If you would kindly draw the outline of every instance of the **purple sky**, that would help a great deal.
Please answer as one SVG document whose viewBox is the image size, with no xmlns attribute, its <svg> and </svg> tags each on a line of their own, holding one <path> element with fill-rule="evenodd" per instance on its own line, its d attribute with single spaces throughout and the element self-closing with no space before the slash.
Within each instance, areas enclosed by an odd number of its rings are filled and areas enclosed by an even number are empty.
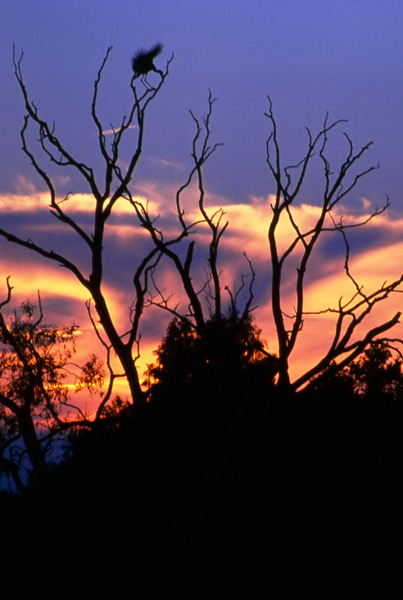
<svg viewBox="0 0 403 600">
<path fill-rule="evenodd" d="M 402 51 L 403 4 L 399 1 L 355 0 L 254 1 L 247 3 L 238 0 L 141 2 L 119 0 L 115 2 L 73 0 L 65 3 L 42 0 L 5 0 L 0 8 L 1 90 L 1 189 L 14 189 L 16 172 L 32 175 L 21 151 L 18 133 L 22 114 L 22 102 L 14 79 L 11 61 L 12 42 L 25 51 L 24 74 L 38 105 L 80 149 L 87 140 L 80 137 L 88 125 L 88 103 L 96 71 L 108 46 L 114 47 L 107 74 L 109 87 L 104 91 L 105 107 L 111 120 L 120 116 L 124 107 L 120 99 L 130 74 L 130 56 L 139 45 L 146 47 L 159 40 L 165 45 L 161 63 L 174 52 L 175 56 L 169 81 L 153 113 L 153 122 L 148 134 L 147 154 L 181 162 L 188 152 L 191 123 L 186 113 L 189 107 L 197 113 L 204 112 L 208 87 L 218 99 L 215 111 L 215 136 L 226 144 L 212 168 L 212 184 L 215 190 L 243 202 L 250 193 L 267 193 L 267 173 L 264 163 L 264 142 L 268 128 L 263 117 L 267 94 L 271 94 L 288 151 L 292 154 L 292 140 L 304 141 L 304 127 L 318 128 L 328 110 L 332 118 L 349 118 L 349 132 L 357 145 L 374 140 L 373 161 L 382 163 L 382 171 L 369 183 L 382 193 L 388 192 L 397 206 L 401 187 L 400 139 L 403 121 L 401 106 L 403 92 Z"/>
<path fill-rule="evenodd" d="M 44 188 L 22 152 L 19 134 L 24 112 L 21 96 L 13 73 L 12 44 L 24 50 L 23 73 L 32 97 L 46 119 L 56 122 L 56 131 L 73 153 L 91 162 L 97 144 L 89 112 L 94 79 L 108 46 L 113 46 L 101 92 L 100 105 L 105 126 L 118 125 L 127 108 L 131 55 L 140 46 L 148 47 L 157 41 L 164 43 L 164 53 L 156 60 L 162 67 L 174 52 L 171 74 L 150 111 L 144 153 L 139 172 L 138 189 L 163 198 L 186 177 L 193 131 L 188 108 L 200 117 L 206 110 L 209 87 L 218 100 L 213 111 L 213 141 L 225 142 L 207 168 L 207 185 L 213 199 L 250 207 L 253 198 L 265 198 L 274 190 L 265 161 L 265 143 L 269 130 L 265 114 L 268 93 L 272 97 L 286 163 L 295 163 L 304 155 L 306 140 L 305 125 L 317 132 L 328 110 L 331 120 L 342 118 L 349 121 L 345 127 L 357 149 L 373 139 L 373 147 L 363 161 L 363 167 L 380 163 L 381 168 L 364 180 L 350 202 L 358 207 L 363 197 L 374 205 L 382 204 L 387 193 L 392 203 L 388 220 L 356 237 L 356 246 L 363 253 L 401 242 L 403 227 L 390 227 L 403 221 L 403 179 L 401 138 L 403 129 L 403 3 L 399 0 L 281 0 L 213 0 L 131 1 L 75 0 L 60 2 L 53 0 L 3 0 L 0 9 L 0 220 L 9 228 L 21 232 L 24 225 L 49 223 L 47 209 L 18 213 L 5 210 L 9 198 L 23 197 Z M 33 264 L 28 280 L 36 294 L 38 268 L 33 257 L 0 241 L 0 277 L 15 273 L 19 264 Z M 313 205 L 323 182 L 312 178 L 301 200 Z M 77 179 L 66 181 L 65 191 L 86 192 Z M 334 247 L 322 247 L 324 262 L 333 258 Z M 67 298 L 60 312 L 74 312 L 72 298 Z M 264 260 L 256 251 L 256 263 L 264 270 Z M 337 155 L 342 129 L 335 134 Z M 115 273 L 115 283 L 120 285 L 125 277 Z M 59 232 L 53 231 L 55 241 Z"/>
</svg>

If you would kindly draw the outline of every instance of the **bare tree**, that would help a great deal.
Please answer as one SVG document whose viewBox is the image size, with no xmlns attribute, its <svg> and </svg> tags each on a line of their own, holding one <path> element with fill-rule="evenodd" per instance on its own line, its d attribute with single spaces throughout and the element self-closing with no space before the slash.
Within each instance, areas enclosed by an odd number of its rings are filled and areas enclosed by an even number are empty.
<svg viewBox="0 0 403 600">
<path fill-rule="evenodd" d="M 179 311 L 179 304 L 172 304 L 170 296 L 165 296 L 164 290 L 160 289 L 155 278 L 155 267 L 151 271 L 154 290 L 147 301 L 168 311 L 175 317 L 190 319 L 201 333 L 207 318 L 220 317 L 222 313 L 222 290 L 218 265 L 218 250 L 220 241 L 228 225 L 228 221 L 223 222 L 225 211 L 221 208 L 216 210 L 211 214 L 206 207 L 203 174 L 203 166 L 221 144 L 217 143 L 210 146 L 210 127 L 214 100 L 210 91 L 208 99 L 208 110 L 202 121 L 189 111 L 195 126 L 195 133 L 192 143 L 191 156 L 193 164 L 185 182 L 177 189 L 175 201 L 178 229 L 175 235 L 167 237 L 150 215 L 146 206 L 133 198 L 129 190 L 127 190 L 128 198 L 135 210 L 141 224 L 149 233 L 156 251 L 161 259 L 164 255 L 172 263 L 179 276 L 188 301 L 187 311 Z M 193 238 L 187 245 L 186 251 L 182 253 L 182 245 L 189 237 L 193 237 L 200 226 L 207 227 L 211 236 L 208 245 L 208 259 L 207 278 L 198 289 L 191 274 L 196 242 Z M 195 198 L 193 204 L 199 208 L 196 220 L 188 221 L 182 203 L 182 195 L 191 188 L 195 180 L 196 185 Z M 210 301 L 207 315 L 203 303 L 205 298 L 204 293 Z"/>
<path fill-rule="evenodd" d="M 227 307 L 233 315 L 240 313 L 241 318 L 249 318 L 253 308 L 255 270 L 245 253 L 248 275 L 241 275 L 239 287 L 234 290 L 222 285 L 222 275 L 219 265 L 219 246 L 228 226 L 224 208 L 208 210 L 204 180 L 204 166 L 221 144 L 211 142 L 211 119 L 215 100 L 209 92 L 207 113 L 201 120 L 190 111 L 195 128 L 191 151 L 192 164 L 186 179 L 177 190 L 175 200 L 178 231 L 165 233 L 157 215 L 152 215 L 148 204 L 140 200 L 132 190 L 132 181 L 142 153 L 147 109 L 161 89 L 168 75 L 171 58 L 163 71 L 155 69 L 156 87 L 142 85 L 140 93 L 135 84 L 136 72 L 130 83 L 132 98 L 128 113 L 112 131 L 112 142 L 108 143 L 98 109 L 98 98 L 102 76 L 111 52 L 109 47 L 95 79 L 90 115 L 96 130 L 99 152 L 103 162 L 101 178 L 97 177 L 93 168 L 71 154 L 30 98 L 22 74 L 23 53 L 18 57 L 13 53 L 15 75 L 24 99 L 26 114 L 21 132 L 22 148 L 48 189 L 51 214 L 85 244 L 88 276 L 79 262 L 70 259 L 67 252 L 57 252 L 30 239 L 24 239 L 0 228 L 0 236 L 61 265 L 72 273 L 89 293 L 88 314 L 98 337 L 105 348 L 109 373 L 109 386 L 98 412 L 99 416 L 110 398 L 116 377 L 126 377 L 134 404 L 145 401 L 136 364 L 139 357 L 140 323 L 145 308 L 155 306 L 164 309 L 174 318 L 187 319 L 199 334 L 203 333 L 207 321 L 221 319 L 225 313 L 224 291 L 228 296 Z M 269 100 L 268 118 L 272 131 L 267 141 L 267 164 L 277 186 L 268 233 L 272 272 L 272 309 L 278 340 L 279 385 L 298 389 L 337 360 L 342 366 L 353 360 L 375 339 L 381 337 L 399 321 L 400 313 L 393 315 L 390 320 L 368 331 L 364 337 L 355 339 L 358 328 L 376 305 L 399 289 L 402 277 L 367 294 L 351 274 L 347 230 L 363 226 L 386 209 L 389 202 L 361 222 L 345 224 L 334 210 L 355 187 L 361 178 L 373 171 L 375 166 L 357 172 L 356 167 L 371 143 L 356 152 L 350 139 L 346 134 L 347 152 L 336 175 L 332 172 L 327 154 L 328 136 L 342 121 L 329 122 L 327 118 L 316 136 L 308 130 L 308 149 L 300 163 L 283 168 L 275 117 Z M 322 312 L 335 313 L 334 337 L 325 356 L 296 381 L 290 382 L 289 365 L 306 316 L 310 314 L 305 307 L 306 278 L 315 246 L 324 231 L 340 234 L 345 245 L 345 271 L 355 290 L 351 298 L 340 298 L 337 307 L 325 307 Z M 132 206 L 136 224 L 148 233 L 151 244 L 143 257 L 133 258 L 133 301 L 128 310 L 129 328 L 121 332 L 114 320 L 104 292 L 104 244 L 112 214 L 121 202 Z M 90 189 L 94 200 L 91 229 L 87 228 L 74 218 L 70 193 L 60 199 L 54 181 L 37 157 L 38 149 L 44 159 L 61 169 L 72 168 Z M 298 223 L 294 208 L 315 156 L 322 165 L 324 184 L 318 219 L 306 230 Z M 166 261 L 175 269 L 186 299 L 186 308 L 159 284 L 158 275 Z M 294 314 L 288 315 L 284 305 L 283 290 L 285 269 L 298 252 L 299 262 L 296 272 Z M 202 281 L 195 273 L 195 253 L 198 233 L 203 229 L 209 233 L 206 276 Z M 279 232 L 282 222 L 287 220 L 294 236 L 285 250 L 280 251 Z M 184 209 L 183 196 L 191 192 L 199 213 L 189 218 Z M 123 141 L 130 137 L 133 149 L 128 160 L 121 159 Z M 32 127 L 39 134 L 37 150 L 32 150 L 27 133 Z M 112 363 L 113 353 L 118 357 L 122 370 L 117 374 Z M 239 306 L 241 296 L 244 300 L 243 309 Z M 93 305 L 97 318 L 92 314 Z"/>
<path fill-rule="evenodd" d="M 153 246 L 146 268 L 139 270 L 134 279 L 138 298 L 148 291 L 145 304 L 156 306 L 168 312 L 174 318 L 189 321 L 190 326 L 203 336 L 207 320 L 220 321 L 228 311 L 234 317 L 237 313 L 242 318 L 249 317 L 253 309 L 253 286 L 256 276 L 251 262 L 244 253 L 248 269 L 248 274 L 241 274 L 238 288 L 233 290 L 227 285 L 222 285 L 222 273 L 219 266 L 219 246 L 229 223 L 225 218 L 225 210 L 221 208 L 209 209 L 206 202 L 206 192 L 204 182 L 204 166 L 222 143 L 210 143 L 213 107 L 216 100 L 209 91 L 208 110 L 203 119 L 197 118 L 193 112 L 189 111 L 195 127 L 191 150 L 192 165 L 184 183 L 177 188 L 175 199 L 177 226 L 177 233 L 165 233 L 158 219 L 160 215 L 152 216 L 147 205 L 134 197 L 128 187 L 124 195 L 133 207 L 142 227 L 149 233 Z M 167 259 L 179 277 L 180 287 L 185 296 L 185 306 L 180 302 L 172 291 L 163 289 L 158 282 L 158 268 L 162 259 Z M 207 230 L 208 234 L 204 247 L 207 252 L 207 262 L 202 280 L 199 276 L 200 264 L 194 268 L 194 257 L 203 244 L 194 239 L 201 230 Z M 187 218 L 182 199 L 186 192 L 192 195 L 192 208 L 197 207 L 196 213 L 192 211 L 192 221 Z M 139 275 L 143 276 L 146 272 L 149 280 L 146 286 L 142 284 Z M 242 291 L 244 301 L 242 309 L 239 300 Z M 226 303 L 223 297 L 223 291 L 228 295 Z M 151 262 L 151 254 L 156 257 Z"/>
<path fill-rule="evenodd" d="M 0 228 L 0 235 L 7 239 L 67 268 L 89 292 L 90 296 L 87 306 L 89 317 L 98 338 L 105 348 L 109 375 L 109 386 L 98 411 L 99 416 L 110 398 L 116 377 L 125 377 L 128 382 L 133 403 L 145 401 L 136 364 L 139 357 L 140 324 L 144 309 L 149 306 L 159 306 L 175 316 L 188 319 L 201 334 L 208 319 L 220 319 L 223 313 L 223 291 L 227 291 L 232 312 L 236 312 L 240 293 L 246 286 L 246 276 L 242 276 L 239 289 L 233 292 L 227 287 L 222 289 L 218 264 L 219 244 L 228 225 L 223 208 L 211 211 L 206 208 L 203 167 L 221 144 L 210 144 L 212 111 L 215 100 L 209 92 L 207 114 L 200 120 L 190 111 L 195 128 L 191 151 L 192 165 L 186 180 L 176 191 L 177 234 L 165 234 L 159 224 L 158 217 L 151 214 L 149 205 L 133 194 L 131 183 L 142 152 L 147 108 L 161 90 L 167 76 L 172 58 L 167 62 L 165 71 L 154 69 L 158 84 L 154 87 L 141 85 L 141 94 L 135 85 L 137 72 L 134 72 L 130 85 L 132 100 L 127 117 L 125 115 L 116 129 L 112 128 L 112 141 L 109 145 L 99 116 L 98 101 L 101 79 L 111 52 L 109 47 L 95 79 L 91 108 L 91 116 L 97 132 L 98 146 L 103 162 L 101 177 L 97 177 L 94 169 L 72 154 L 55 132 L 55 127 L 41 116 L 38 108 L 30 98 L 23 77 L 22 68 L 23 52 L 18 58 L 14 49 L 13 58 L 15 74 L 24 99 L 26 114 L 21 132 L 22 148 L 49 191 L 51 215 L 84 243 L 87 253 L 88 277 L 78 262 L 68 258 L 68 249 L 61 254 L 30 239 L 24 239 Z M 111 216 L 120 202 L 131 204 L 137 225 L 150 234 L 151 246 L 144 257 L 134 257 L 133 274 L 134 298 L 129 310 L 130 326 L 126 331 L 119 331 L 114 321 L 103 289 L 104 277 L 104 244 Z M 55 181 L 42 164 L 46 160 L 60 169 L 71 168 L 90 189 L 94 200 L 91 231 L 82 226 L 74 216 L 74 198 L 69 193 L 60 199 L 55 186 Z M 188 303 L 187 309 L 171 303 L 171 295 L 159 286 L 157 273 L 166 258 L 177 273 Z M 196 241 L 193 237 L 200 226 L 209 230 L 207 278 L 201 283 L 196 283 L 193 266 Z M 189 221 L 181 203 L 185 192 L 194 193 L 194 203 L 199 213 L 195 220 Z M 244 316 L 250 312 L 253 295 L 252 289 L 255 276 L 251 263 L 246 257 L 249 270 L 249 295 L 244 308 Z M 130 135 L 133 149 L 128 160 L 121 160 L 122 144 Z M 28 134 L 31 128 L 37 131 L 39 147 L 32 149 Z M 123 371 L 116 373 L 112 359 L 116 353 Z M 99 325 L 92 312 L 92 305 L 99 320 Z M 190 239 L 184 252 L 182 246 Z"/>
<path fill-rule="evenodd" d="M 388 208 L 389 200 L 380 208 L 376 208 L 368 218 L 352 223 L 345 223 L 342 217 L 337 217 L 335 210 L 364 176 L 378 167 L 372 166 L 362 170 L 357 169 L 357 165 L 372 144 L 371 142 L 355 152 L 351 139 L 344 133 L 348 151 L 337 170 L 332 169 L 327 154 L 329 134 L 344 121 L 338 120 L 330 123 L 327 116 L 322 127 L 316 135 L 307 128 L 308 144 L 305 155 L 298 164 L 283 167 L 280 145 L 271 99 L 269 97 L 269 108 L 266 114 L 272 129 L 267 141 L 267 164 L 275 182 L 276 188 L 271 208 L 272 213 L 268 233 L 272 273 L 272 302 L 271 307 L 277 334 L 279 366 L 279 385 L 296 390 L 307 384 L 314 377 L 322 373 L 336 360 L 340 369 L 355 359 L 375 340 L 382 341 L 384 334 L 398 323 L 401 313 L 397 312 L 387 321 L 369 329 L 362 338 L 356 335 L 359 327 L 377 304 L 399 290 L 403 279 L 403 275 L 390 283 L 383 282 L 378 289 L 366 293 L 352 274 L 350 266 L 350 249 L 346 231 L 363 226 Z M 289 372 L 290 361 L 304 324 L 304 319 L 318 313 L 308 312 L 305 306 L 306 288 L 306 277 L 313 254 L 319 239 L 326 232 L 333 232 L 342 236 L 345 247 L 345 273 L 352 283 L 354 290 L 351 297 L 339 299 L 336 307 L 326 307 L 320 312 L 334 314 L 335 320 L 333 337 L 325 355 L 302 375 L 291 382 Z M 303 185 L 314 158 L 318 159 L 322 167 L 323 177 L 323 192 L 319 205 L 319 213 L 314 224 L 306 229 L 298 223 L 295 208 Z M 294 312 L 290 316 L 285 308 L 283 296 L 285 270 L 289 262 L 297 257 L 298 264 L 294 277 Z M 280 225 L 287 222 L 292 232 L 291 238 L 284 250 L 280 250 Z"/>
<path fill-rule="evenodd" d="M 131 326 L 129 331 L 121 332 L 114 321 L 103 290 L 104 274 L 104 244 L 108 223 L 114 210 L 128 188 L 142 152 L 146 113 L 148 107 L 158 94 L 166 79 L 172 58 L 168 61 L 165 71 L 158 71 L 158 82 L 154 88 L 149 85 L 140 92 L 135 86 L 135 73 L 132 78 L 130 86 L 133 99 L 127 116 L 123 117 L 118 128 L 113 129 L 112 142 L 108 143 L 98 112 L 97 105 L 101 78 L 111 51 L 109 47 L 96 77 L 91 107 L 91 116 L 97 132 L 98 144 L 104 167 L 102 176 L 98 179 L 93 168 L 72 155 L 56 134 L 53 126 L 41 116 L 38 108 L 30 98 L 23 78 L 22 67 L 23 52 L 18 58 L 14 49 L 13 58 L 15 74 L 24 99 L 26 113 L 21 133 L 23 151 L 29 158 L 35 170 L 45 183 L 50 195 L 50 213 L 85 244 L 87 255 L 88 277 L 78 263 L 69 259 L 67 251 L 63 254 L 54 251 L 29 239 L 24 239 L 0 228 L 0 236 L 57 263 L 69 270 L 88 291 L 93 302 L 105 339 L 104 344 L 118 356 L 129 385 L 133 402 L 141 402 L 144 398 L 136 366 L 138 356 L 139 332 L 138 328 L 144 305 L 145 290 L 141 278 L 147 279 L 146 269 L 156 252 L 153 248 L 150 255 L 141 260 L 135 270 L 134 281 L 138 294 L 131 316 Z M 67 202 L 69 194 L 60 200 L 53 180 L 36 156 L 37 152 L 30 148 L 27 132 L 31 126 L 38 132 L 39 151 L 44 159 L 60 168 L 72 168 L 90 188 L 94 201 L 92 231 L 85 230 L 71 215 L 71 202 Z M 120 152 L 123 141 L 128 135 L 132 135 L 132 151 L 128 161 L 121 160 Z"/>
</svg>

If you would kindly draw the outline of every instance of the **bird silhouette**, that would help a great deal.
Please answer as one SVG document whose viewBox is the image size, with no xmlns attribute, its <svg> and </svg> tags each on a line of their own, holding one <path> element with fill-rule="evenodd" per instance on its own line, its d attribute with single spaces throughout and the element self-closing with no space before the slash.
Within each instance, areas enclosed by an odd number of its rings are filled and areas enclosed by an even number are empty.
<svg viewBox="0 0 403 600">
<path fill-rule="evenodd" d="M 158 72 L 162 77 L 162 72 L 156 68 L 153 62 L 156 57 L 161 53 L 163 46 L 159 43 L 158 43 L 148 50 L 140 49 L 133 55 L 132 60 L 132 67 L 134 74 L 134 79 L 141 76 L 141 80 L 145 83 L 147 74 L 151 71 Z"/>
</svg>

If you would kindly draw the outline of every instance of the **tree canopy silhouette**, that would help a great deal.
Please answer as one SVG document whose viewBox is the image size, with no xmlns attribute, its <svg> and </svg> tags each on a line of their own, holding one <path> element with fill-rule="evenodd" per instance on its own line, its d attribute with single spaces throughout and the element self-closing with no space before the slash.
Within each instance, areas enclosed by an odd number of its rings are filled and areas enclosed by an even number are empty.
<svg viewBox="0 0 403 600">
<path fill-rule="evenodd" d="M 254 394 L 261 395 L 269 394 L 270 387 L 274 387 L 274 380 L 277 369 L 277 361 L 275 356 L 269 354 L 261 337 L 261 332 L 253 323 L 250 315 L 241 316 L 236 313 L 217 319 L 213 318 L 207 322 L 202 333 L 192 326 L 189 320 L 175 318 L 170 322 L 164 339 L 156 351 L 157 363 L 149 365 L 146 375 L 151 400 L 162 396 L 167 402 L 170 397 L 188 396 L 189 402 L 197 397 L 199 401 L 207 403 L 239 399 L 250 400 Z"/>
<path fill-rule="evenodd" d="M 46 472 L 48 465 L 53 463 L 62 452 L 56 448 L 61 444 L 64 432 L 77 425 L 84 426 L 89 422 L 83 409 L 72 400 L 69 386 L 76 390 L 84 388 L 90 391 L 99 390 L 103 383 L 103 365 L 95 354 L 91 354 L 84 365 L 74 363 L 76 326 L 52 326 L 45 323 L 39 294 L 37 306 L 27 300 L 7 319 L 4 312 L 11 299 L 12 287 L 7 279 L 8 293 L 6 299 L 0 302 L 0 473 L 10 475 L 19 492 L 24 492 L 29 483 L 40 481 Z"/>
</svg>

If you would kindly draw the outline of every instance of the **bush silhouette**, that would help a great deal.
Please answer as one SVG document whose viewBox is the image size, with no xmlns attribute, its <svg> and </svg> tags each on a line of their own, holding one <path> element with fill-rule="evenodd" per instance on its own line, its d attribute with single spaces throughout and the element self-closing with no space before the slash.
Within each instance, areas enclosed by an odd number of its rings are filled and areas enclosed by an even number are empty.
<svg viewBox="0 0 403 600">
<path fill-rule="evenodd" d="M 213 401 L 219 404 L 241 399 L 245 401 L 255 397 L 257 393 L 267 396 L 274 385 L 274 378 L 276 371 L 276 358 L 266 351 L 258 329 L 253 324 L 250 316 L 240 317 L 236 314 L 207 321 L 202 332 L 196 330 L 188 320 L 173 319 L 167 329 L 166 335 L 156 352 L 157 363 L 148 366 L 147 379 L 150 386 L 149 396 L 152 402 L 160 395 L 166 400 L 170 397 L 178 397 L 184 395 L 193 400 L 197 398 L 206 405 Z"/>
</svg>

